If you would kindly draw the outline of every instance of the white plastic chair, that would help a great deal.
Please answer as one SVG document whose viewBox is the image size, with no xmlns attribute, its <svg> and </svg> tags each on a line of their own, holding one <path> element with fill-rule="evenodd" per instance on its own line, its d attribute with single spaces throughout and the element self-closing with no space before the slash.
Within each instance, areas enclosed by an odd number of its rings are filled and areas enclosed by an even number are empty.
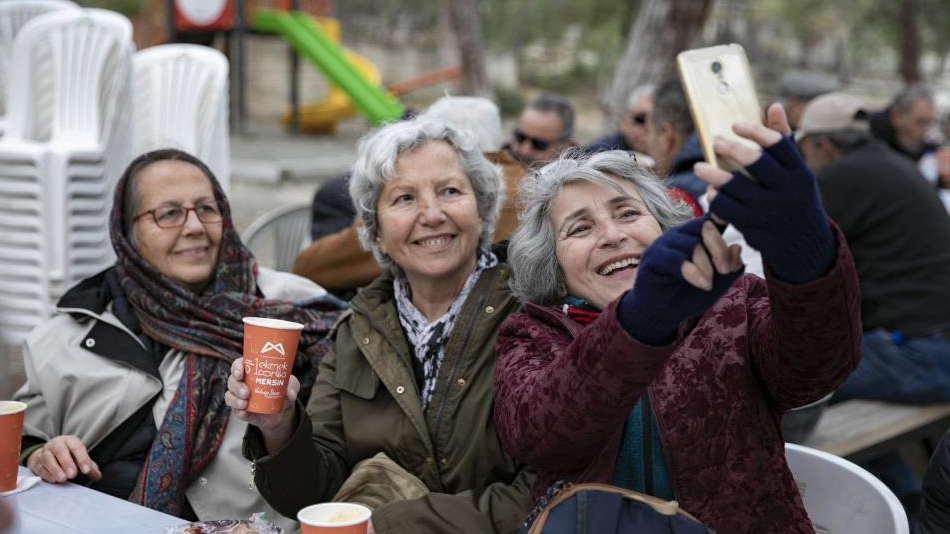
<svg viewBox="0 0 950 534">
<path fill-rule="evenodd" d="M 133 29 L 128 19 L 111 11 L 92 9 L 54 11 L 36 18 L 24 25 L 14 42 L 7 134 L 0 141 L 0 339 L 18 344 L 34 325 L 51 313 L 51 305 L 68 287 L 112 263 L 114 257 L 109 240 L 108 219 L 114 183 L 130 160 L 129 96 Z"/>
<path fill-rule="evenodd" d="M 786 460 L 800 491 L 806 509 L 818 534 L 860 533 L 865 534 L 909 534 L 908 520 L 900 501 L 882 482 L 860 467 L 839 457 L 812 448 L 786 443 Z"/>
<path fill-rule="evenodd" d="M 133 121 L 133 153 L 138 154 L 161 148 L 177 148 L 195 155 L 209 166 L 227 193 L 230 185 L 228 118 L 228 61 L 218 50 L 203 46 L 184 44 L 171 44 L 152 47 L 138 52 L 133 57 L 134 72 Z"/>
<path fill-rule="evenodd" d="M 290 272 L 297 255 L 310 241 L 311 209 L 309 204 L 276 208 L 258 217 L 242 234 L 242 240 L 255 256 L 259 265 L 280 271 Z"/>
<path fill-rule="evenodd" d="M 21 29 L 29 20 L 49 12 L 66 9 L 79 9 L 77 5 L 67 0 L 7 0 L 0 3 L 0 138 L 6 129 L 7 88 L 11 75 L 11 66 L 13 43 L 14 39 Z"/>
</svg>

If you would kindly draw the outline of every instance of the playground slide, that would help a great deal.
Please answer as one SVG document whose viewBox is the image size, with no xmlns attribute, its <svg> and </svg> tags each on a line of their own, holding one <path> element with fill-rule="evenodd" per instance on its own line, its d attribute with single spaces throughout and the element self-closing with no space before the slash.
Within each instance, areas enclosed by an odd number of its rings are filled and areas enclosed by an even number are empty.
<svg viewBox="0 0 950 534">
<path fill-rule="evenodd" d="M 337 123 L 354 116 L 357 112 L 347 95 L 334 84 L 330 83 L 327 98 L 320 102 L 301 105 L 298 112 L 298 122 L 301 132 L 312 134 L 333 134 Z M 374 85 L 379 85 L 381 81 L 381 74 L 374 64 L 364 57 L 348 49 L 343 49 L 347 60 L 351 62 L 358 72 Z M 281 119 L 282 124 L 287 125 L 291 123 L 291 112 L 286 112 Z"/>
<path fill-rule="evenodd" d="M 301 127 L 306 131 L 331 131 L 336 122 L 352 115 L 354 106 L 373 125 L 397 119 L 404 112 L 401 104 L 380 87 L 380 74 L 373 64 L 361 56 L 338 46 L 309 14 L 261 10 L 255 13 L 253 21 L 254 28 L 260 31 L 280 34 L 286 38 L 297 51 L 323 73 L 332 85 L 326 101 L 301 109 Z"/>
</svg>

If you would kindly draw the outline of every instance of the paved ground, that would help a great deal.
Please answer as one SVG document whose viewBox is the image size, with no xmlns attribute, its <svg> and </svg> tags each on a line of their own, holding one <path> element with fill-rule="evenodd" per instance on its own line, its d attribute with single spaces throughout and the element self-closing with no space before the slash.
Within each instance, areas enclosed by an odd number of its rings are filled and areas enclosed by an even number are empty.
<svg viewBox="0 0 950 534">
<path fill-rule="evenodd" d="M 258 216 L 272 208 L 299 203 L 309 203 L 318 185 L 327 180 L 341 175 L 347 171 L 355 158 L 356 142 L 367 127 L 365 122 L 357 119 L 341 124 L 334 136 L 295 136 L 283 132 L 275 126 L 248 124 L 244 134 L 233 134 L 231 138 L 231 158 L 232 186 L 230 196 L 235 223 L 239 230 L 243 230 Z"/>
</svg>

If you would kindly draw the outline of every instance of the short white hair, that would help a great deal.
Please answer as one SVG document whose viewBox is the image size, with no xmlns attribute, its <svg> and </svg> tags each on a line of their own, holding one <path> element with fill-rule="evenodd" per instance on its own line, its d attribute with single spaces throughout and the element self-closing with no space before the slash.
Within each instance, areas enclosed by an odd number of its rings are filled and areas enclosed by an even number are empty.
<svg viewBox="0 0 950 534">
<path fill-rule="evenodd" d="M 583 181 L 606 186 L 622 191 L 621 186 L 612 178 L 632 184 L 640 195 L 647 210 L 656 220 L 663 231 L 692 219 L 692 210 L 680 200 L 672 200 L 666 187 L 652 172 L 639 166 L 634 158 L 625 151 L 609 151 L 590 155 L 579 149 L 571 149 L 562 154 L 558 159 L 527 175 L 519 184 L 519 199 L 521 207 L 518 227 L 511 237 L 508 249 L 508 261 L 512 270 L 509 284 L 513 295 L 521 301 L 546 305 L 555 304 L 562 296 L 558 290 L 566 285 L 566 281 L 556 254 L 556 231 L 550 217 L 553 203 L 565 185 Z"/>
<path fill-rule="evenodd" d="M 504 139 L 499 109 L 495 103 L 488 99 L 480 97 L 456 96 L 445 96 L 429 106 L 420 116 L 430 120 L 436 120 L 444 122 L 455 129 L 468 132 L 474 136 L 479 150 L 483 152 L 495 152 L 501 149 Z"/>
<path fill-rule="evenodd" d="M 373 253 L 380 266 L 398 275 L 398 268 L 387 255 L 380 250 L 377 242 L 378 230 L 377 205 L 385 184 L 396 176 L 395 166 L 400 156 L 413 151 L 431 142 L 438 141 L 447 143 L 457 155 L 461 166 L 473 189 L 479 215 L 483 222 L 479 245 L 483 249 L 489 247 L 505 196 L 501 170 L 487 160 L 478 149 L 474 138 L 470 133 L 458 130 L 441 121 L 436 121 L 420 116 L 414 119 L 390 124 L 373 131 L 362 138 L 357 144 L 357 158 L 352 169 L 349 185 L 349 191 L 359 224 L 358 237 L 363 248 Z"/>
</svg>

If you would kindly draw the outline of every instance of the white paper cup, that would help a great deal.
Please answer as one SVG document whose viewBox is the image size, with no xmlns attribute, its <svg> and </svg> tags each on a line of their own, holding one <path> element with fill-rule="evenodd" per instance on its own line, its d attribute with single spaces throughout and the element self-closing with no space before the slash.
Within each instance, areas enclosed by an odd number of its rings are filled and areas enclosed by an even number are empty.
<svg viewBox="0 0 950 534">
<path fill-rule="evenodd" d="M 362 505 L 350 503 L 322 503 L 305 507 L 298 512 L 297 518 L 301 525 L 302 534 L 366 534 L 372 512 L 369 508 Z"/>
</svg>

